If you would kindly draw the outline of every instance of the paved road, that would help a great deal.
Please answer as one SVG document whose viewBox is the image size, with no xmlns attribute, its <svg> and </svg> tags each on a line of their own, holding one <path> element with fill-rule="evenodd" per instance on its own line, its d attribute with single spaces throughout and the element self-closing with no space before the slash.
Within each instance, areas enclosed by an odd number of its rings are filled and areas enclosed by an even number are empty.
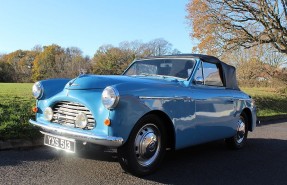
<svg viewBox="0 0 287 185">
<path fill-rule="evenodd" d="M 7 151 L 0 151 L 0 185 L 9 184 L 201 184 L 221 184 L 246 185 L 250 184 L 271 185 L 287 184 L 287 122 L 275 122 L 259 126 L 254 133 L 250 133 L 248 145 L 242 150 L 238 151 L 231 151 L 227 149 L 222 141 L 215 142 L 190 148 L 172 153 L 167 156 L 160 170 L 152 175 L 142 179 L 134 177 L 123 172 L 119 165 L 115 154 L 111 151 L 102 151 L 97 148 L 93 148 L 86 151 L 85 154 L 76 155 L 68 154 L 45 147 L 19 151 L 15 150 Z"/>
</svg>

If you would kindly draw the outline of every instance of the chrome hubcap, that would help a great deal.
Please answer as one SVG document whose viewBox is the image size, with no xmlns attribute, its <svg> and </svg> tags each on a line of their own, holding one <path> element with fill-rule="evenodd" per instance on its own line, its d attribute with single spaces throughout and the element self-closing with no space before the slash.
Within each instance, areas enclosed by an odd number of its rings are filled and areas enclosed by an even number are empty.
<svg viewBox="0 0 287 185">
<path fill-rule="evenodd" d="M 147 166 L 151 164 L 155 161 L 158 156 L 160 149 L 160 134 L 159 130 L 156 125 L 152 124 L 147 124 L 141 128 L 137 134 L 135 141 L 134 146 L 136 157 L 140 165 L 145 166 Z"/>
<path fill-rule="evenodd" d="M 238 122 L 237 135 L 236 140 L 237 138 L 237 143 L 238 143 L 240 144 L 244 139 L 246 130 L 245 132 L 245 124 L 243 119 L 241 117 Z"/>
</svg>

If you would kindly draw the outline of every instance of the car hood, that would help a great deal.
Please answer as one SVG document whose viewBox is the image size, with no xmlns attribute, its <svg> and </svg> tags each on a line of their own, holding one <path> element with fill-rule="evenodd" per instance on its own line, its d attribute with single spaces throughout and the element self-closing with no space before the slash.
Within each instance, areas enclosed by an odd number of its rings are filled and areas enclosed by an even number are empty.
<svg viewBox="0 0 287 185">
<path fill-rule="evenodd" d="M 65 88 L 70 90 L 75 89 L 75 90 L 86 89 L 102 89 L 108 86 L 116 85 L 125 83 L 136 84 L 151 84 L 149 85 L 155 84 L 170 85 L 174 84 L 178 84 L 179 81 L 175 79 L 163 79 L 157 78 L 137 77 L 132 76 L 114 75 L 81 75 L 74 79 L 73 79 L 66 84 Z"/>
</svg>

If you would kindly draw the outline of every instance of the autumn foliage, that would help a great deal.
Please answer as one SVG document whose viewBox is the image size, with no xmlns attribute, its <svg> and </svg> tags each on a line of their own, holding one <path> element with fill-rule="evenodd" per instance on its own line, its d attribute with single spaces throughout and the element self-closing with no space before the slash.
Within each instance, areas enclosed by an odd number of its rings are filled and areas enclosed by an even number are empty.
<svg viewBox="0 0 287 185">
<path fill-rule="evenodd" d="M 285 0 L 203 0 L 190 0 L 187 6 L 188 19 L 192 29 L 191 33 L 191 37 L 199 40 L 200 42 L 196 49 L 197 49 L 201 52 L 219 56 L 223 51 L 237 49 L 240 47 L 249 48 L 263 44 L 271 44 L 278 52 L 287 54 L 287 1 Z"/>
<path fill-rule="evenodd" d="M 189 22 L 192 29 L 191 33 L 190 34 L 191 38 L 195 38 L 201 42 L 195 47 L 193 49 L 194 52 L 205 53 L 211 55 L 213 55 L 219 52 L 218 46 L 219 46 L 218 40 L 216 38 L 216 34 L 217 30 L 216 29 L 216 25 L 213 21 L 213 15 L 208 13 L 209 7 L 206 1 L 204 0 L 192 0 L 187 6 L 187 10 L 188 14 L 187 19 L 191 22 Z"/>
<path fill-rule="evenodd" d="M 31 50 L 18 50 L 14 52 L 0 56 L 0 82 L 31 82 L 49 78 L 61 78 L 59 77 L 71 78 L 77 76 L 82 68 L 89 70 L 90 68 L 89 58 L 82 57 L 82 52 L 77 48 L 72 47 L 70 48 L 63 48 L 57 45 L 53 44 L 53 45 L 41 47 L 38 46 Z"/>
<path fill-rule="evenodd" d="M 176 54 L 180 51 L 173 49 L 171 44 L 165 40 L 160 38 L 161 39 L 155 39 L 149 42 L 145 43 L 139 41 L 125 42 L 120 43 L 119 46 L 105 45 L 99 47 L 91 60 L 88 56 L 83 56 L 82 51 L 78 48 L 74 47 L 64 48 L 55 44 L 43 47 L 37 46 L 31 50 L 23 51 L 25 50 L 18 50 L 14 52 L 0 56 L 0 82 L 34 82 L 40 80 L 51 78 L 73 78 L 83 73 L 106 74 L 121 74 L 134 59 L 143 57 L 170 54 Z"/>
<path fill-rule="evenodd" d="M 191 38 L 198 43 L 193 49 L 194 52 L 213 55 L 230 64 L 236 66 L 238 79 L 241 86 L 248 86 L 252 87 L 256 86 L 275 87 L 286 89 L 287 79 L 287 72 L 286 68 L 287 60 L 287 1 L 285 0 L 195 0 L 190 0 L 186 7 L 187 15 L 187 19 L 191 29 L 190 34 Z"/>
</svg>

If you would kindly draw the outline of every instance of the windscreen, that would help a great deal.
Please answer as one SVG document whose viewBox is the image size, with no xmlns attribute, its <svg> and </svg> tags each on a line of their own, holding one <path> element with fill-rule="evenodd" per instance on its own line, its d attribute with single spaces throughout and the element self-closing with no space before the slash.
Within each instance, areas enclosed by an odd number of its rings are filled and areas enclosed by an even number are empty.
<svg viewBox="0 0 287 185">
<path fill-rule="evenodd" d="M 147 60 L 142 60 L 136 61 L 125 71 L 124 75 L 133 76 L 142 76 L 140 75 L 147 76 L 163 76 L 179 78 L 186 79 L 190 76 L 194 67 L 195 63 L 196 62 L 192 59 L 151 59 Z"/>
</svg>

